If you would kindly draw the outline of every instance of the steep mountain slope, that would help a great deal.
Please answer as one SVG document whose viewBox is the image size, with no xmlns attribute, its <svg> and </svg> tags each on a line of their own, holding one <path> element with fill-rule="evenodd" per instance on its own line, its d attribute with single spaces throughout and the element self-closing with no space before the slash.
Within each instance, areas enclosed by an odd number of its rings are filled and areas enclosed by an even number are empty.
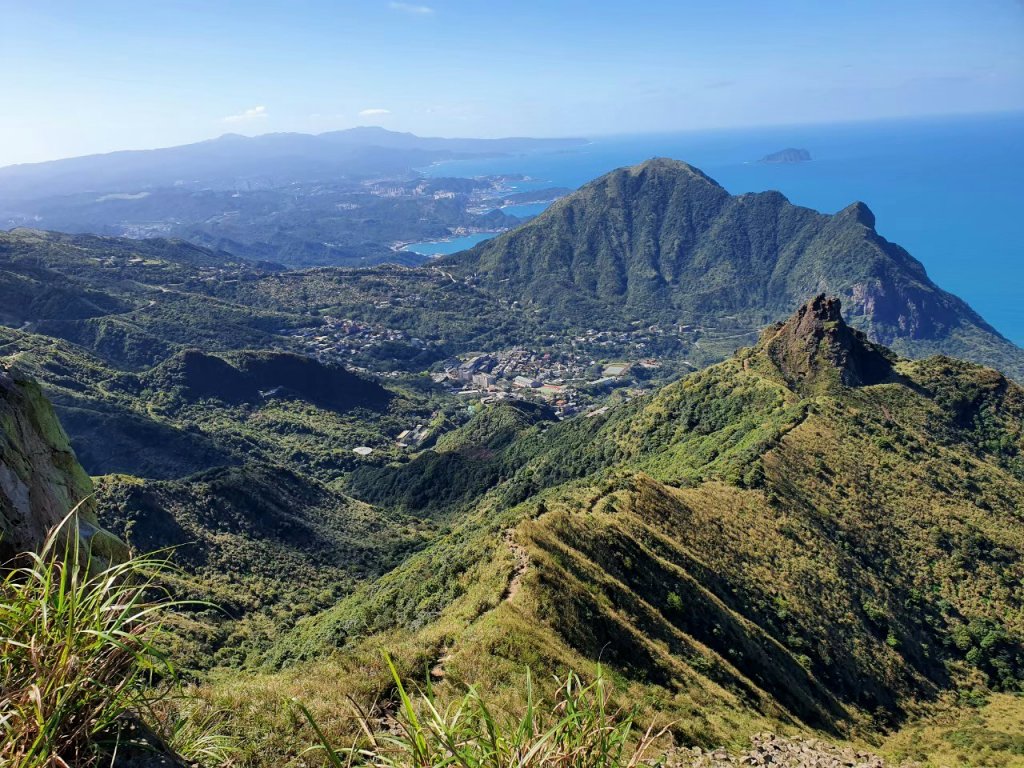
<svg viewBox="0 0 1024 768">
<path fill-rule="evenodd" d="M 401 637 L 424 657 L 442 660 L 444 681 L 463 679 L 502 687 L 524 662 L 540 672 L 601 659 L 632 688 L 631 696 L 677 722 L 682 738 L 719 739 L 746 716 L 842 731 L 892 724 L 948 691 L 1020 690 L 1024 682 L 1024 391 L 993 370 L 941 357 L 908 362 L 873 344 L 841 319 L 838 301 L 818 297 L 786 322 L 767 329 L 756 347 L 602 416 L 567 422 L 525 434 L 503 453 L 499 482 L 453 532 L 322 615 L 301 623 L 276 645 L 275 658 L 314 656 L 328 648 L 382 642 L 374 633 L 421 627 Z"/>
<path fill-rule="evenodd" d="M 380 576 L 422 546 L 432 534 L 430 527 L 409 518 L 373 508 L 280 465 L 249 462 L 243 466 L 212 469 L 183 480 L 148 482 L 122 476 L 106 476 L 98 480 L 96 503 L 106 525 L 139 552 L 166 551 L 182 570 L 170 585 L 177 595 L 211 602 L 208 610 L 199 605 L 185 616 L 175 631 L 178 660 L 192 667 L 243 664 L 300 617 L 325 608 L 351 592 L 361 581 Z"/>
<path fill-rule="evenodd" d="M 589 327 L 597 316 L 625 327 L 632 321 L 704 327 L 731 327 L 739 336 L 785 316 L 809 294 L 823 290 L 843 298 L 852 323 L 902 354 L 918 356 L 941 352 L 993 365 L 1017 377 L 1024 377 L 1024 352 L 1002 337 L 960 299 L 938 288 L 911 254 L 876 234 L 873 215 L 863 203 L 854 203 L 833 216 L 792 205 L 778 191 L 733 196 L 696 168 L 675 160 L 655 159 L 637 166 L 613 171 L 558 202 L 530 223 L 445 260 L 452 270 L 507 298 L 523 301 L 545 313 L 551 326 Z"/>
</svg>

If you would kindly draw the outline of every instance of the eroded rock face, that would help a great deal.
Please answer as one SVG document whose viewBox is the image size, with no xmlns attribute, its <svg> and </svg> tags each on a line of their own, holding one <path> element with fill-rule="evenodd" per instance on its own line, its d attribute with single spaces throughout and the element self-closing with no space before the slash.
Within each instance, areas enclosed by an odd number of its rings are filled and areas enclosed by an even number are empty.
<svg viewBox="0 0 1024 768">
<path fill-rule="evenodd" d="M 893 375 L 893 358 L 887 350 L 869 341 L 863 333 L 848 326 L 842 318 L 840 300 L 822 295 L 816 297 L 803 306 L 787 321 L 764 333 L 760 345 L 791 387 L 806 394 L 838 384 L 846 386 L 864 386 L 889 381 Z"/>
<path fill-rule="evenodd" d="M 52 407 L 36 383 L 13 368 L 0 364 L 0 563 L 6 562 L 19 553 L 39 549 L 49 532 L 59 525 L 75 507 L 80 538 L 96 556 L 109 560 L 122 557 L 126 550 L 121 542 L 99 526 L 91 498 L 92 482 L 78 462 Z"/>
</svg>

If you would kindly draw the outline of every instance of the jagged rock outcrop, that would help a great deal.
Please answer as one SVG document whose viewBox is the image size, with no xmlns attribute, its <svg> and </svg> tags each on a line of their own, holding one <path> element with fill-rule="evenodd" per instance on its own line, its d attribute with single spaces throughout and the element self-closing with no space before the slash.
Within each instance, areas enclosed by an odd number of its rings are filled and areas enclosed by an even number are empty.
<svg viewBox="0 0 1024 768">
<path fill-rule="evenodd" d="M 804 305 L 788 320 L 769 329 L 763 334 L 759 347 L 775 365 L 789 386 L 805 394 L 839 384 L 846 386 L 863 386 L 886 382 L 894 377 L 893 364 L 896 358 L 890 351 L 869 341 L 864 333 L 848 326 L 842 318 L 840 300 L 820 294 Z"/>
<path fill-rule="evenodd" d="M 0 563 L 7 562 L 19 553 L 38 549 L 52 529 L 61 524 L 73 509 L 78 510 L 68 523 L 77 522 L 80 537 L 95 555 L 108 560 L 119 558 L 127 551 L 122 543 L 99 526 L 92 497 L 92 482 L 78 462 L 53 409 L 37 383 L 21 374 L 14 368 L 0 365 Z"/>
</svg>

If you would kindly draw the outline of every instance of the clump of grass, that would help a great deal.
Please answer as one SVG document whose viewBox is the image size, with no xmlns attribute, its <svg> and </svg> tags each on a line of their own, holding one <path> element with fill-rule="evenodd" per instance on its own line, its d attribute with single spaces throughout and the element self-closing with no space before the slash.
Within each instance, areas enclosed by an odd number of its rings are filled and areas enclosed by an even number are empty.
<svg viewBox="0 0 1024 768">
<path fill-rule="evenodd" d="M 162 594 L 157 582 L 170 566 L 164 561 L 146 556 L 108 565 L 93 561 L 73 524 L 60 526 L 51 533 L 38 553 L 24 553 L 0 581 L 0 765 L 12 768 L 59 768 L 88 766 L 127 749 L 166 748 L 154 706 L 174 692 L 176 679 L 173 666 L 158 644 L 164 615 L 177 603 L 153 598 Z M 190 734 L 190 743 L 206 743 Z"/>
<path fill-rule="evenodd" d="M 536 698 L 529 671 L 526 676 L 526 706 L 520 717 L 504 717 L 492 709 L 474 687 L 448 707 L 440 707 L 430 684 L 415 699 L 407 692 L 391 659 L 386 657 L 397 690 L 399 710 L 395 720 L 396 734 L 376 734 L 367 717 L 359 716 L 369 746 L 338 749 L 330 745 L 309 711 L 302 704 L 298 705 L 320 739 L 320 746 L 333 768 L 437 768 L 443 766 L 465 768 L 635 768 L 665 730 L 635 733 L 633 713 L 611 705 L 609 688 L 599 669 L 595 680 L 588 684 L 571 671 L 561 682 L 552 705 L 546 706 Z"/>
<path fill-rule="evenodd" d="M 223 710 L 205 708 L 202 703 L 188 697 L 184 697 L 168 702 L 164 712 L 158 707 L 154 721 L 158 737 L 173 755 L 183 757 L 190 766 L 226 766 L 235 764 L 238 750 L 235 739 L 223 732 L 231 714 Z"/>
</svg>

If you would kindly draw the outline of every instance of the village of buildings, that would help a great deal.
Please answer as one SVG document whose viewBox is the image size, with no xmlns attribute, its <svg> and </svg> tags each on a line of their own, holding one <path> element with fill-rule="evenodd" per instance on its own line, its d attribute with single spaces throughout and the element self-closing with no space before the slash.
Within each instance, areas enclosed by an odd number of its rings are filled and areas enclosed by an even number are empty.
<svg viewBox="0 0 1024 768">
<path fill-rule="evenodd" d="M 655 356 L 643 355 L 649 345 L 643 339 L 662 331 L 654 326 L 626 333 L 588 331 L 557 341 L 549 339 L 545 350 L 518 347 L 492 352 L 471 353 L 449 358 L 431 366 L 431 377 L 452 395 L 471 403 L 488 403 L 510 399 L 546 402 L 560 419 L 592 412 L 603 407 L 609 394 L 616 391 L 627 398 L 643 393 L 649 386 L 645 382 L 656 375 L 662 364 Z M 387 343 L 397 343 L 428 351 L 431 344 L 401 331 L 345 318 L 324 317 L 321 325 L 287 332 L 307 353 L 325 361 L 343 363 L 350 369 L 385 377 L 400 377 L 403 373 L 375 370 L 365 364 L 373 349 Z M 401 443 L 415 445 L 427 435 L 423 427 L 413 426 L 397 438 Z"/>
<path fill-rule="evenodd" d="M 596 407 L 611 390 L 626 387 L 630 396 L 641 392 L 630 374 L 634 367 L 655 368 L 660 364 L 654 359 L 645 359 L 631 363 L 618 361 L 606 363 L 564 352 L 528 350 L 522 347 L 502 351 L 454 358 L 443 362 L 443 370 L 432 375 L 435 381 L 447 386 L 458 397 L 487 403 L 507 399 L 541 400 L 551 405 L 558 417 L 566 418 Z"/>
</svg>

